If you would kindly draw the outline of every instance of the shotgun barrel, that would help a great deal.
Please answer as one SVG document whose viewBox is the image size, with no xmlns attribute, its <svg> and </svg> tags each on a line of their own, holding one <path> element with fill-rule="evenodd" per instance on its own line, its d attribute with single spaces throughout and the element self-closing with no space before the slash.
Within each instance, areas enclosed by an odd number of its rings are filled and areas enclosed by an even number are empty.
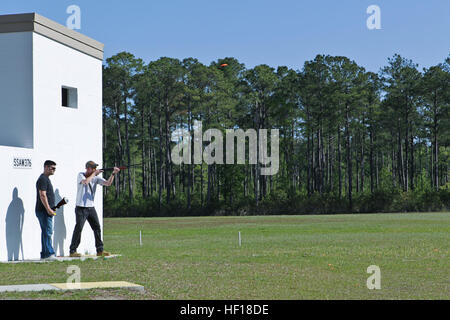
<svg viewBox="0 0 450 320">
<path fill-rule="evenodd" d="M 114 169 L 114 167 L 110 167 L 112 168 L 103 168 L 99 170 L 106 172 L 107 171 L 113 171 Z M 129 167 L 123 166 L 121 166 L 116 168 L 119 168 L 120 170 L 124 170 L 128 168 Z"/>
<path fill-rule="evenodd" d="M 134 165 L 126 166 L 120 166 L 116 168 L 119 168 L 120 170 L 124 170 L 134 167 L 140 166 L 143 164 L 132 164 Z M 114 169 L 114 167 L 110 167 L 112 168 L 105 168 L 99 169 L 105 172 L 108 171 L 113 171 Z"/>
</svg>

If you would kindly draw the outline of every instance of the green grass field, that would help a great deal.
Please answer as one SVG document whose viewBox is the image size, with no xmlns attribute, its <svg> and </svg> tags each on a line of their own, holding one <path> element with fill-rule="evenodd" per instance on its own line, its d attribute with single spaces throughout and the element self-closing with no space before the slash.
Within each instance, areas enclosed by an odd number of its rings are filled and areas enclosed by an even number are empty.
<svg viewBox="0 0 450 320">
<path fill-rule="evenodd" d="M 450 231 L 450 212 L 442 213 L 363 214 L 355 215 L 220 217 L 166 218 L 124 218 L 104 219 L 104 249 L 123 255 L 119 258 L 104 260 L 92 260 L 38 264 L 0 264 L 0 285 L 66 282 L 68 265 L 77 264 L 81 270 L 81 281 L 129 281 L 145 286 L 146 293 L 111 289 L 66 292 L 26 293 L 12 293 L 0 294 L 0 299 L 450 299 L 450 261 L 449 257 Z M 371 275 L 366 272 L 369 265 L 378 265 L 381 271 L 381 290 L 369 290 L 366 285 L 367 278 Z M 143 232 L 143 247 L 139 245 L 139 230 Z M 242 247 L 238 245 L 238 231 L 242 233 Z M 91 232 L 90 227 L 86 225 L 83 232 Z"/>
</svg>

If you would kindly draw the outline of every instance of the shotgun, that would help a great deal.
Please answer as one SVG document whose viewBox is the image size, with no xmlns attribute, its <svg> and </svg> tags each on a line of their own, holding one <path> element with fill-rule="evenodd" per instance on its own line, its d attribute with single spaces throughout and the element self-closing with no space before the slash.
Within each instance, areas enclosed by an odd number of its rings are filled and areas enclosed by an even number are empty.
<svg viewBox="0 0 450 320">
<path fill-rule="evenodd" d="M 51 208 L 52 210 L 56 210 L 68 203 L 70 201 L 66 198 L 64 198 L 60 201 L 59 201 L 57 205 Z"/>
<path fill-rule="evenodd" d="M 142 164 L 132 164 L 134 165 L 126 166 L 120 166 L 116 168 L 119 168 L 120 170 L 124 170 L 134 167 L 142 166 Z M 110 167 L 112 168 L 103 168 L 99 170 L 106 172 L 107 171 L 113 171 L 114 169 L 114 167 Z"/>
</svg>

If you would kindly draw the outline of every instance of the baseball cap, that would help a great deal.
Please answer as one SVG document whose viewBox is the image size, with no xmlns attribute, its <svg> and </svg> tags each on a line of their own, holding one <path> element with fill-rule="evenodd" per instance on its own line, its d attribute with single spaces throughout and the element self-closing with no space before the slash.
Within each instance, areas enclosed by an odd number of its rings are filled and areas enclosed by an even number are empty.
<svg viewBox="0 0 450 320">
<path fill-rule="evenodd" d="M 86 164 L 86 168 L 90 168 L 95 169 L 97 168 L 98 164 L 97 164 L 93 161 L 88 161 Z"/>
</svg>

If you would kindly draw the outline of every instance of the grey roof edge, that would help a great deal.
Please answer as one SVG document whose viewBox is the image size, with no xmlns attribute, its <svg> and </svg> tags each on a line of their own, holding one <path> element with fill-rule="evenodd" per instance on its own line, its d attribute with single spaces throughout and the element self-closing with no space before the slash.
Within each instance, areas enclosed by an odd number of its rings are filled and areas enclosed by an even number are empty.
<svg viewBox="0 0 450 320">
<path fill-rule="evenodd" d="M 70 29 L 62 25 L 36 13 L 26 13 L 24 14 L 20 14 L 0 15 L 0 33 L 23 32 L 33 31 L 70 47 L 101 60 L 103 60 L 104 44 L 97 41 L 80 33 Z"/>
</svg>

